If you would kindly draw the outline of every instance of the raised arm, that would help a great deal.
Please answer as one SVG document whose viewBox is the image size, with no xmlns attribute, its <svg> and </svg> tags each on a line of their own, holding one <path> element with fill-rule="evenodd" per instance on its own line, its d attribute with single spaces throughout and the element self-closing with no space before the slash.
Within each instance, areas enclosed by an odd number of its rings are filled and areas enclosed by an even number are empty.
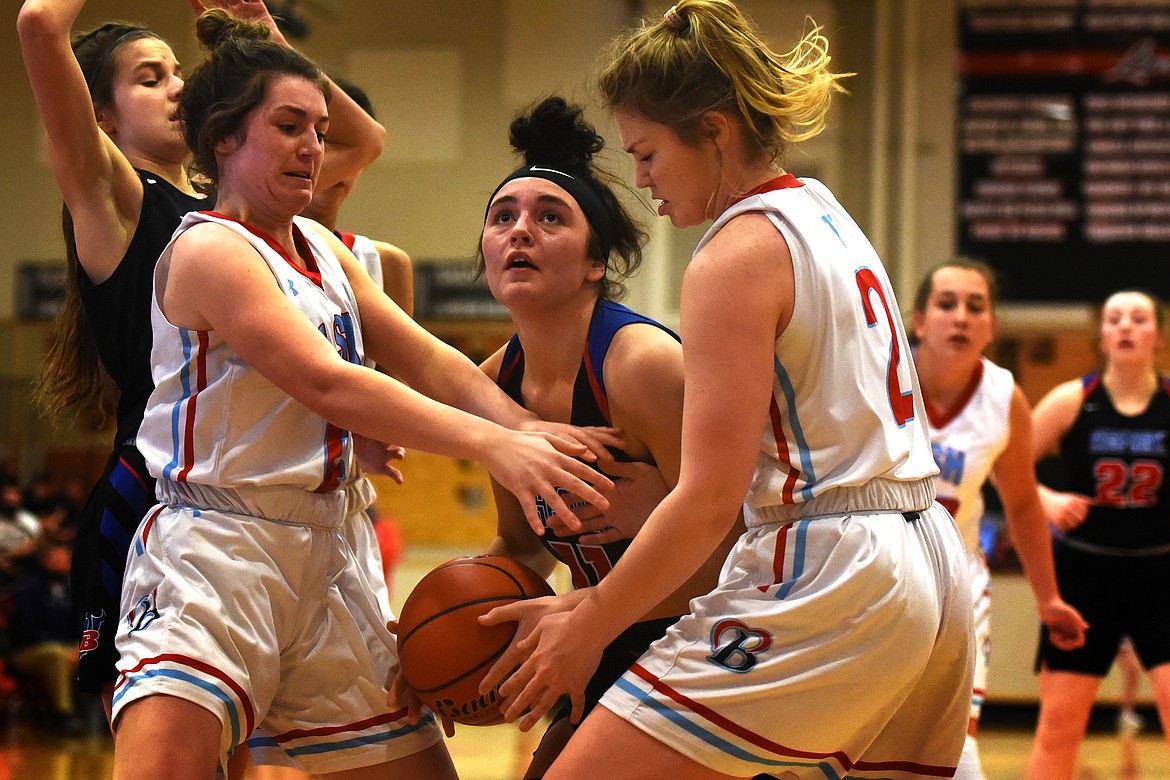
<svg viewBox="0 0 1170 780">
<path fill-rule="evenodd" d="M 142 185 L 129 161 L 100 127 L 82 70 L 73 54 L 70 41 L 71 31 L 85 0 L 26 0 L 17 16 L 17 27 L 23 60 L 36 106 L 47 137 L 47 153 L 50 170 L 73 219 L 79 259 L 93 281 L 103 281 L 116 268 L 136 229 L 143 197 Z"/>
<path fill-rule="evenodd" d="M 1080 614 L 1060 597 L 1054 569 L 1051 537 L 1037 488 L 1033 455 L 1033 439 L 1031 409 L 1020 388 L 1015 386 L 1010 411 L 1010 431 L 1008 444 L 993 466 L 991 478 L 1003 504 L 1007 526 L 1013 545 L 1019 555 L 1034 596 L 1041 619 L 1049 629 L 1053 642 L 1063 649 L 1074 649 L 1084 644 L 1084 633 L 1087 626 Z"/>
<path fill-rule="evenodd" d="M 326 153 L 317 188 L 325 189 L 360 172 L 382 154 L 386 133 L 385 128 L 367 113 L 339 87 L 332 82 L 332 97 L 329 104 L 330 126 L 326 141 Z M 282 33 L 262 0 L 186 0 L 196 14 L 213 7 L 222 8 L 238 18 L 255 20 L 268 25 L 274 41 L 295 49 Z"/>
</svg>

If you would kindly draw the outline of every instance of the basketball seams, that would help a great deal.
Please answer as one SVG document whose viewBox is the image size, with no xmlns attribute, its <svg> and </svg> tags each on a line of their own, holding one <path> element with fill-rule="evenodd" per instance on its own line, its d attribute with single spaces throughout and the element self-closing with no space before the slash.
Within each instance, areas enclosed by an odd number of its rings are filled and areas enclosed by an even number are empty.
<svg viewBox="0 0 1170 780">
<path fill-rule="evenodd" d="M 398 650 L 403 678 L 429 708 L 465 725 L 483 725 L 499 722 L 497 693 L 479 694 L 478 684 L 486 672 L 505 652 L 515 635 L 516 625 L 507 623 L 489 627 L 478 624 L 478 618 L 493 608 L 517 601 L 553 595 L 554 591 L 543 577 L 519 562 L 502 556 L 482 555 L 454 559 L 438 566 L 420 580 L 404 603 L 399 615 Z"/>
<path fill-rule="evenodd" d="M 406 644 L 418 631 L 439 619 L 464 609 L 484 604 L 496 604 L 500 602 L 509 602 L 529 598 L 525 596 L 501 595 L 465 601 L 434 613 L 420 622 L 401 638 L 399 642 L 400 648 L 404 648 Z"/>
</svg>

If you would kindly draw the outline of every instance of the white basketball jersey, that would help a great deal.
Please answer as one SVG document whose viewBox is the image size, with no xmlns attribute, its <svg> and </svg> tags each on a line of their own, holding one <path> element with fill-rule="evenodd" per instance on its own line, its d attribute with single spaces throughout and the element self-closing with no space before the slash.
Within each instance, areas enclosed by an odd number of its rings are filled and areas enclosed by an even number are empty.
<svg viewBox="0 0 1170 780">
<path fill-rule="evenodd" d="M 353 253 L 379 289 L 383 289 L 383 272 L 380 254 L 372 239 L 359 234 L 340 233 L 342 240 Z"/>
<path fill-rule="evenodd" d="M 137 442 L 152 475 L 159 479 L 227 487 L 281 485 L 321 492 L 336 490 L 352 472 L 352 437 L 299 403 L 250 367 L 216 331 L 194 331 L 173 326 L 162 314 L 159 301 L 165 288 L 174 242 L 181 233 L 200 222 L 221 223 L 247 240 L 268 266 L 290 303 L 302 312 L 347 361 L 360 364 L 364 356 L 357 305 L 341 264 L 317 231 L 298 219 L 293 230 L 303 236 L 316 267 L 304 271 L 270 238 L 234 220 L 206 212 L 188 212 L 157 264 L 152 305 L 154 390 L 149 400 Z"/>
<path fill-rule="evenodd" d="M 919 481 L 936 473 L 925 425 L 925 412 L 898 306 L 882 262 L 858 226 L 820 181 L 785 176 L 781 187 L 748 197 L 722 213 L 696 248 L 698 252 L 728 221 L 745 212 L 763 212 L 786 238 L 792 257 L 795 282 L 795 304 L 791 322 L 776 341 L 771 422 L 763 432 L 761 452 L 746 503 L 749 526 L 760 508 L 805 502 L 831 488 L 861 485 L 876 479 L 904 482 Z"/>
<path fill-rule="evenodd" d="M 956 520 L 967 549 L 972 552 L 980 548 L 979 533 L 984 504 L 981 492 L 995 461 L 1006 447 L 1010 433 L 1010 406 L 1015 383 L 1011 372 L 983 358 L 981 362 L 981 373 L 968 400 L 952 413 L 948 414 L 927 407 L 933 454 L 940 472 L 935 478 L 937 500 L 944 505 Z"/>
</svg>

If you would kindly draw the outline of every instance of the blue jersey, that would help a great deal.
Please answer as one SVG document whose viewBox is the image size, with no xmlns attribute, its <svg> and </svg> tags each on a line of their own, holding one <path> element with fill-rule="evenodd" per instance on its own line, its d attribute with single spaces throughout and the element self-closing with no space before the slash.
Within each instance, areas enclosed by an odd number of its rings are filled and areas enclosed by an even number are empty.
<svg viewBox="0 0 1170 780">
<path fill-rule="evenodd" d="M 591 320 L 585 349 L 574 387 L 570 423 L 580 427 L 612 425 L 605 387 L 603 365 L 612 340 L 620 329 L 631 324 L 648 324 L 663 329 L 677 340 L 678 336 L 661 324 L 612 301 L 600 300 Z M 574 588 L 595 585 L 608 573 L 630 544 L 630 540 L 621 540 L 600 545 L 579 544 L 577 535 L 564 537 L 548 528 L 541 539 L 546 548 L 571 570 Z M 517 404 L 524 405 L 521 390 L 525 364 L 523 347 L 517 335 L 513 335 L 506 348 L 497 383 Z M 546 523 L 551 510 L 538 498 L 538 513 Z M 616 459 L 627 462 L 632 460 L 626 452 L 610 448 Z"/>
</svg>

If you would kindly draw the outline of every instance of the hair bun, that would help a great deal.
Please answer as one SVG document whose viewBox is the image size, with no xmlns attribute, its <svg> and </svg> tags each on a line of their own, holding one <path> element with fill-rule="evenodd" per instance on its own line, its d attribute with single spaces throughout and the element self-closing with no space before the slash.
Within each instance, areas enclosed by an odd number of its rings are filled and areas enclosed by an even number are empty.
<svg viewBox="0 0 1170 780">
<path fill-rule="evenodd" d="M 259 22 L 236 18 L 223 9 L 213 8 L 200 15 L 196 22 L 196 33 L 199 40 L 206 49 L 213 50 L 224 44 L 238 39 L 261 40 L 271 40 L 271 32 L 267 26 Z"/>
<path fill-rule="evenodd" d="M 595 154 L 603 149 L 604 141 L 591 124 L 584 120 L 582 108 L 568 104 L 563 97 L 553 96 L 543 100 L 529 112 L 516 118 L 510 126 L 509 137 L 510 143 L 517 152 L 523 154 L 526 165 L 545 164 L 577 170 L 585 169 Z"/>
</svg>

